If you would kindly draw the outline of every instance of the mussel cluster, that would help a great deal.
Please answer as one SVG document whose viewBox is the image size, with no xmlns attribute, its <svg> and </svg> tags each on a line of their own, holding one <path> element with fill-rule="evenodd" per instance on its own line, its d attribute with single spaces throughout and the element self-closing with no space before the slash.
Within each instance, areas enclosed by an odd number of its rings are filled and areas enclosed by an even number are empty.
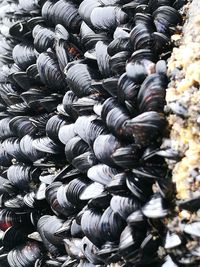
<svg viewBox="0 0 200 267">
<path fill-rule="evenodd" d="M 175 213 L 175 189 L 165 159 L 178 157 L 174 151 L 160 148 L 163 136 L 167 134 L 167 122 L 164 112 L 166 90 L 168 83 L 166 60 L 170 57 L 173 45 L 171 37 L 182 23 L 181 8 L 186 1 L 162 0 L 26 0 L 3 0 L 0 5 L 0 161 L 0 245 L 0 266 L 21 267 L 65 266 L 82 267 L 103 266 L 170 267 L 200 264 L 200 249 L 198 239 L 190 237 L 200 233 L 199 225 L 182 224 L 182 228 L 177 229 L 176 222 L 172 220 Z M 191 240 L 190 246 L 185 246 Z"/>
</svg>

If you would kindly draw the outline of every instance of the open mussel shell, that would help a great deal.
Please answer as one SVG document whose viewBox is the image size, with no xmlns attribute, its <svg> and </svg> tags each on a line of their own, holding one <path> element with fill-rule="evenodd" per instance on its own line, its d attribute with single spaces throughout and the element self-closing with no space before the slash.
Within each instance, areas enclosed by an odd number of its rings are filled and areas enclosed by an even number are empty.
<svg viewBox="0 0 200 267">
<path fill-rule="evenodd" d="M 10 227 L 14 225 L 16 225 L 20 223 L 21 221 L 22 223 L 22 216 L 9 209 L 1 209 L 0 212 L 0 229 L 4 231 L 8 229 Z"/>
</svg>

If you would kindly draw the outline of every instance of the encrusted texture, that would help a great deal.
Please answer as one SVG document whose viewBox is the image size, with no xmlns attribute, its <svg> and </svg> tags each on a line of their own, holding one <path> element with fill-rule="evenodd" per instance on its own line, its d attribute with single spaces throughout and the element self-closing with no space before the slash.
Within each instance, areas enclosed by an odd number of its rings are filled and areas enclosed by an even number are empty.
<svg viewBox="0 0 200 267">
<path fill-rule="evenodd" d="M 168 65 L 169 69 L 169 75 L 171 76 L 172 80 L 167 91 L 166 99 L 168 106 L 173 113 L 169 115 L 168 119 L 171 129 L 170 137 L 172 148 L 178 151 L 183 158 L 173 167 L 173 179 L 176 184 L 177 190 L 177 197 L 180 199 L 186 199 L 199 196 L 199 184 L 200 148 L 200 92 L 199 88 L 200 82 L 200 12 L 200 1 L 194 0 L 190 6 L 186 22 L 183 28 L 180 47 L 174 49 Z"/>
</svg>

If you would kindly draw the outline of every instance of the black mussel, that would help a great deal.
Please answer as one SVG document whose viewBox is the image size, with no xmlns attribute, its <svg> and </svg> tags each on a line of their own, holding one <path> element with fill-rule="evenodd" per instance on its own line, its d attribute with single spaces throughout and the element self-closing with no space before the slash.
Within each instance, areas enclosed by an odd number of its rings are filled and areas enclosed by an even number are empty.
<svg viewBox="0 0 200 267">
<path fill-rule="evenodd" d="M 111 181 L 107 184 L 106 189 L 111 193 L 114 195 L 119 195 L 123 194 L 122 195 L 127 193 L 126 178 L 126 173 L 124 172 L 116 174 L 115 174 Z"/>
<path fill-rule="evenodd" d="M 159 193 L 155 193 L 147 203 L 142 207 L 142 211 L 145 216 L 149 218 L 161 218 L 165 217 L 168 213 L 169 212 L 167 206 L 165 202 L 166 202 L 161 196 Z"/>
<path fill-rule="evenodd" d="M 132 47 L 131 46 L 129 37 L 124 37 L 126 38 L 115 38 L 108 46 L 107 50 L 109 55 L 112 56 L 113 56 L 118 53 L 124 51 L 132 51 Z"/>
<path fill-rule="evenodd" d="M 39 182 L 38 177 L 39 173 L 40 175 L 40 170 L 31 166 L 22 164 L 16 164 L 14 165 L 10 166 L 7 171 L 7 175 L 8 179 L 11 183 L 12 184 L 20 190 L 28 191 L 31 187 L 33 190 L 37 182 Z"/>
<path fill-rule="evenodd" d="M 175 8 L 168 6 L 160 6 L 153 12 L 153 16 L 155 25 L 158 32 L 163 33 L 168 33 L 170 30 L 170 28 L 174 27 L 178 24 L 182 22 L 182 18 L 180 14 Z"/>
<path fill-rule="evenodd" d="M 101 183 L 95 182 L 88 185 L 88 186 L 84 188 L 83 192 L 81 193 L 80 198 L 82 200 L 88 200 L 99 196 L 103 193 L 104 189 L 104 187 Z"/>
<path fill-rule="evenodd" d="M 111 134 L 107 135 L 99 135 L 96 139 L 93 146 L 94 153 L 98 160 L 103 163 L 106 164 L 111 167 L 116 167 L 116 165 L 113 160 L 112 155 L 117 149 L 121 147 L 121 144 L 119 140 Z"/>
<path fill-rule="evenodd" d="M 29 229 L 25 227 L 23 227 L 19 225 L 13 225 L 4 232 L 2 240 L 3 245 L 5 249 L 10 250 L 14 248 L 19 245 L 23 244 L 27 239 L 27 234 L 31 232 L 32 229 Z"/>
<path fill-rule="evenodd" d="M 158 250 L 161 245 L 162 245 L 162 241 L 161 237 L 155 234 L 148 234 L 143 241 L 140 247 L 140 252 L 139 252 L 141 256 L 141 263 L 146 264 L 153 263 L 157 261 L 158 257 Z"/>
<path fill-rule="evenodd" d="M 108 132 L 107 131 L 104 126 L 101 120 L 100 120 L 94 115 L 90 115 L 92 116 L 78 116 L 80 117 L 76 120 L 74 129 L 77 134 L 90 146 L 92 146 L 95 140 L 100 134 L 104 134 Z"/>
<path fill-rule="evenodd" d="M 26 70 L 27 68 L 28 67 L 36 62 L 36 56 L 34 51 L 34 47 L 32 45 L 28 44 L 25 44 L 21 43 L 23 44 L 18 44 L 14 47 L 13 52 L 13 58 L 15 62 L 22 70 Z"/>
<path fill-rule="evenodd" d="M 75 157 L 72 161 L 72 165 L 79 170 L 79 171 L 84 173 L 88 171 L 88 169 L 92 167 L 92 166 L 97 164 L 98 162 L 94 154 L 90 152 L 86 152 L 84 153 L 79 156 Z"/>
<path fill-rule="evenodd" d="M 112 158 L 115 164 L 119 167 L 125 169 L 129 169 L 134 167 L 138 165 L 139 159 L 142 153 L 141 146 L 137 144 L 130 144 L 130 145 L 119 147 L 121 148 L 116 149 L 116 151 L 112 154 Z"/>
<path fill-rule="evenodd" d="M 22 221 L 23 217 L 19 214 L 17 214 L 13 211 L 9 209 L 1 209 L 0 212 L 0 229 L 4 231 L 11 227 L 11 226 L 20 224 Z"/>
<path fill-rule="evenodd" d="M 55 235 L 55 234 L 60 227 L 62 227 L 62 226 L 64 222 L 63 220 L 58 218 L 55 216 L 48 216 L 46 215 L 43 217 L 42 216 L 38 222 L 38 227 L 40 227 L 40 220 L 42 220 L 44 219 L 44 224 L 42 225 L 42 229 L 41 229 L 46 239 L 52 244 L 58 247 L 58 248 L 63 246 L 62 241 L 62 237 L 59 237 Z M 44 218 L 45 217 L 45 220 Z"/>
<path fill-rule="evenodd" d="M 14 118 L 10 120 L 9 125 L 12 132 L 15 132 L 18 137 L 21 138 L 28 132 L 28 133 L 33 134 L 36 132 L 36 129 L 29 119 L 29 117 L 27 116 L 15 116 Z"/>
<path fill-rule="evenodd" d="M 49 51 L 41 53 L 37 59 L 37 66 L 41 81 L 46 85 L 53 90 L 59 89 L 57 90 L 62 90 L 66 88 L 66 84 L 62 73 L 60 70 L 59 66 L 55 53 L 51 51 Z"/>
<path fill-rule="evenodd" d="M 134 263 L 138 258 L 138 254 L 141 243 L 144 235 L 145 235 L 145 230 L 144 233 L 143 233 L 136 228 L 137 229 L 132 228 L 131 226 L 127 226 L 123 231 L 121 234 L 120 238 L 119 247 L 119 254 L 124 257 L 123 258 L 129 262 L 133 262 Z"/>
<path fill-rule="evenodd" d="M 126 69 L 127 76 L 133 80 L 136 84 L 141 84 L 147 76 L 155 72 L 155 64 L 151 61 L 146 59 L 142 59 L 144 60 L 130 62 L 127 64 Z"/>
<path fill-rule="evenodd" d="M 166 86 L 167 88 L 168 81 L 166 76 L 162 74 L 150 74 L 144 81 L 139 91 L 137 99 L 138 99 L 139 110 L 140 112 L 153 111 L 162 112 L 165 104 Z"/>
<path fill-rule="evenodd" d="M 127 73 L 125 73 L 121 75 L 118 81 L 117 90 L 118 101 L 123 104 L 125 104 L 128 110 L 132 116 L 136 115 L 138 111 L 137 96 L 140 86 L 137 82 L 129 77 L 128 77 Z M 128 67 L 128 64 L 127 65 Z"/>
<path fill-rule="evenodd" d="M 50 229 L 47 229 L 46 224 L 47 223 L 48 225 L 48 220 L 51 220 L 51 217 L 54 217 L 49 215 L 44 215 L 38 220 L 37 225 L 37 230 L 43 242 L 44 246 L 54 257 L 59 255 L 60 253 L 59 248 L 50 242 L 45 235 L 44 230 L 46 230 L 46 233 L 52 228 L 56 229 L 57 229 L 57 224 L 51 225 L 51 227 Z M 54 240 L 59 240 L 59 237 L 53 235 L 53 237 L 49 232 L 51 238 L 54 238 Z M 59 225 L 60 227 L 60 222 Z M 60 244 L 61 246 L 61 241 Z"/>
<path fill-rule="evenodd" d="M 52 116 L 47 122 L 46 127 L 46 133 L 48 137 L 56 142 L 58 142 L 59 141 L 58 134 L 61 127 L 67 123 L 67 121 L 65 121 L 64 117 L 63 117 L 60 115 L 56 115 Z"/>
<path fill-rule="evenodd" d="M 103 103 L 102 110 L 104 116 L 105 114 L 106 115 L 106 124 L 109 130 L 116 136 L 121 139 L 125 141 L 130 141 L 132 140 L 132 136 L 130 135 L 128 135 L 124 132 L 123 131 L 122 126 L 126 121 L 130 119 L 129 113 L 128 112 L 126 108 L 118 103 L 116 103 L 115 107 L 108 112 L 107 115 L 106 114 L 106 111 L 104 114 L 105 108 L 104 110 L 104 105 Z M 104 102 L 106 106 L 109 100 L 108 98 L 106 103 L 106 101 Z M 112 103 L 112 100 L 111 101 Z"/>
<path fill-rule="evenodd" d="M 91 25 L 92 23 L 93 27 L 99 30 L 114 30 L 119 24 L 123 24 L 127 22 L 128 17 L 127 14 L 122 11 L 120 7 L 114 6 L 105 6 L 103 7 L 95 7 L 92 11 L 90 17 Z"/>
<path fill-rule="evenodd" d="M 108 165 L 104 164 L 99 164 L 94 166 L 93 166 L 88 170 L 87 175 L 90 179 L 101 184 L 106 185 L 111 181 L 115 174 L 116 175 L 119 171 L 115 168 L 109 167 Z"/>
<path fill-rule="evenodd" d="M 154 32 L 153 35 L 154 41 L 154 45 L 153 49 L 154 53 L 159 54 L 161 54 L 161 59 L 162 57 L 165 61 L 170 55 L 170 52 L 172 48 L 172 44 L 169 36 L 167 35 L 169 34 L 158 32 Z"/>
<path fill-rule="evenodd" d="M 99 231 L 99 222 L 101 218 L 102 214 L 100 211 L 92 209 L 88 209 L 84 211 L 84 212 L 81 219 L 81 226 L 82 230 L 85 235 L 92 243 L 98 247 L 100 247 L 103 243 L 104 241 L 102 240 L 101 231 Z"/>
<path fill-rule="evenodd" d="M 98 251 L 98 248 L 86 237 L 84 237 L 81 242 L 82 242 L 82 252 L 88 261 L 91 262 L 91 263 L 97 265 L 95 264 L 100 264 L 102 263 L 101 258 L 96 255 Z"/>
<path fill-rule="evenodd" d="M 34 28 L 32 32 L 34 40 L 34 47 L 39 53 L 44 52 L 49 48 L 52 48 L 54 43 L 55 34 L 53 30 L 54 29 L 44 27 L 40 25 L 37 24 Z"/>
<path fill-rule="evenodd" d="M 106 42 L 110 40 L 110 39 L 107 34 L 103 32 L 99 33 L 96 33 L 83 21 L 81 25 L 80 31 L 81 37 L 81 41 L 85 47 L 85 48 L 89 50 L 90 49 L 94 49 L 95 45 L 98 41 L 104 41 Z M 93 0 L 92 3 L 94 3 Z"/>
<path fill-rule="evenodd" d="M 112 77 L 110 78 L 104 79 L 102 83 L 103 88 L 112 96 L 115 97 L 117 96 L 117 90 L 118 78 L 116 77 Z"/>
<path fill-rule="evenodd" d="M 89 149 L 87 143 L 84 142 L 80 137 L 76 136 L 75 137 L 68 141 L 68 142 L 65 146 L 65 154 L 67 161 L 71 163 L 73 159 L 82 154 L 88 151 Z"/>
<path fill-rule="evenodd" d="M 71 203 L 78 206 L 81 205 L 80 198 L 80 197 L 82 193 L 89 183 L 87 179 L 83 178 L 76 178 L 69 182 L 67 186 L 65 191 L 66 197 Z"/>
<path fill-rule="evenodd" d="M 139 209 L 140 208 L 140 204 L 138 200 L 136 198 L 129 196 L 113 196 L 111 200 L 110 205 L 113 211 L 119 214 L 122 218 L 126 220 L 129 215 L 133 212 Z"/>
<path fill-rule="evenodd" d="M 82 244 L 82 240 L 79 238 L 66 238 L 68 239 L 63 239 L 64 245 L 65 245 L 65 249 L 67 253 L 70 257 L 79 259 L 83 258 L 82 249 L 81 251 Z"/>
<path fill-rule="evenodd" d="M 154 44 L 154 40 L 152 34 L 154 29 L 150 26 L 152 25 L 141 24 L 141 23 L 135 26 L 130 33 L 130 40 L 133 46 L 134 51 L 140 49 L 150 49 L 152 48 Z"/>
<path fill-rule="evenodd" d="M 95 48 L 96 54 L 97 62 L 99 69 L 100 73 L 101 71 L 102 76 L 106 78 L 107 77 L 112 76 L 112 73 L 110 69 L 110 56 L 109 56 L 107 51 L 108 47 L 106 44 L 101 41 L 98 41 L 96 44 Z"/>
<path fill-rule="evenodd" d="M 71 116 L 72 119 L 76 119 L 78 116 L 78 114 L 76 110 L 74 109 L 72 104 L 78 100 L 78 98 L 74 92 L 69 90 L 64 96 L 62 101 L 64 110 L 65 110 L 68 115 Z"/>
<path fill-rule="evenodd" d="M 58 153 L 63 152 L 63 148 L 48 137 L 40 137 L 42 138 L 38 138 L 33 141 L 33 146 L 35 149 L 37 151 L 45 153 L 56 154 L 60 154 Z"/>
<path fill-rule="evenodd" d="M 18 267 L 33 266 L 33 265 L 38 258 L 42 256 L 42 247 L 39 243 L 31 241 L 29 241 L 22 245 L 15 248 L 9 252 L 7 257 L 9 265 L 14 267 Z"/>
<path fill-rule="evenodd" d="M 125 226 L 125 222 L 118 213 L 113 212 L 112 208 L 110 207 L 108 207 L 103 213 L 101 218 L 99 222 L 99 230 L 101 233 L 102 239 L 104 239 L 106 243 L 106 241 L 118 241 L 119 238 Z"/>
<path fill-rule="evenodd" d="M 150 144 L 154 144 L 158 142 L 159 142 L 159 138 L 161 133 L 165 130 L 166 122 L 166 121 L 163 114 L 153 111 L 149 111 L 141 114 L 131 120 L 127 120 L 124 124 L 123 126 L 123 130 L 129 132 L 128 134 L 132 133 L 133 137 L 134 137 L 135 143 L 139 144 L 142 146 L 146 146 Z"/>
<path fill-rule="evenodd" d="M 129 140 L 129 137 L 133 138 L 131 137 L 133 136 L 124 135 L 124 133 L 122 130 L 122 126 L 126 120 L 127 120 L 130 118 L 126 108 L 119 104 L 116 98 L 110 97 L 112 98 L 108 98 L 103 104 L 102 107 L 101 116 L 103 121 L 104 121 L 111 132 L 118 137 L 127 140 Z"/>
<path fill-rule="evenodd" d="M 80 16 L 78 12 L 78 8 L 74 2 L 70 2 L 65 0 L 58 0 L 53 6 L 51 11 L 52 11 L 51 17 L 55 24 L 61 24 L 72 32 L 75 33 L 79 32 L 81 21 L 82 21 Z M 66 18 L 67 16 L 67 20 Z"/>
<path fill-rule="evenodd" d="M 87 65 L 79 63 L 77 63 L 73 65 L 68 64 L 68 65 L 65 69 L 66 80 L 70 89 L 79 97 L 85 96 L 94 93 L 94 94 L 99 92 L 100 88 L 94 85 L 95 86 L 92 85 L 93 81 L 99 78 L 99 74 L 89 67 Z"/>
<path fill-rule="evenodd" d="M 74 131 L 74 124 L 72 123 L 73 124 L 69 124 L 61 126 L 58 133 L 58 137 L 61 142 L 66 145 L 70 139 L 71 139 L 76 136 L 76 133 Z"/>
<path fill-rule="evenodd" d="M 89 25 L 91 25 L 91 22 L 90 17 L 92 12 L 95 7 L 97 7 L 101 6 L 101 5 L 100 1 L 84 0 L 80 5 L 78 11 L 81 16 L 85 22 Z"/>
<path fill-rule="evenodd" d="M 110 58 L 110 64 L 111 70 L 112 70 L 114 74 L 119 75 L 123 74 L 125 71 L 126 63 L 129 58 L 130 58 L 131 52 L 127 51 L 122 51 L 120 52 L 119 52 Z"/>
<path fill-rule="evenodd" d="M 126 182 L 127 186 L 129 189 L 133 194 L 136 197 L 140 200 L 143 201 L 147 200 L 147 198 L 149 198 L 153 192 L 152 189 L 153 181 L 150 179 L 146 178 L 140 179 L 138 178 L 133 175 L 129 174 L 128 176 L 127 174 Z"/>
</svg>

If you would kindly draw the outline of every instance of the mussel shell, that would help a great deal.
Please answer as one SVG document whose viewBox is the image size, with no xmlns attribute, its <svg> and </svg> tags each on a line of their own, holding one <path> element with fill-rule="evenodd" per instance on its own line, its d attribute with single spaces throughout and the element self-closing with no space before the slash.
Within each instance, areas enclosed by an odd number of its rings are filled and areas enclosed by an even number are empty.
<svg viewBox="0 0 200 267">
<path fill-rule="evenodd" d="M 91 23 L 93 26 L 95 28 L 99 30 L 113 30 L 120 24 L 126 23 L 127 19 L 127 16 L 119 7 L 115 6 L 106 6 L 104 7 L 95 7 L 92 11 L 90 17 Z"/>
<path fill-rule="evenodd" d="M 97 159 L 101 162 L 111 167 L 116 167 L 116 165 L 113 160 L 112 158 L 112 154 L 114 153 L 116 149 L 120 147 L 121 144 L 120 143 L 117 138 L 116 139 L 113 135 L 109 134 L 110 135 L 99 135 L 96 139 L 93 146 L 94 153 Z"/>
<path fill-rule="evenodd" d="M 41 53 L 37 59 L 37 66 L 41 81 L 53 90 L 61 90 L 65 88 L 66 86 L 65 80 L 64 80 L 62 72 L 60 70 L 59 65 L 54 52 L 48 51 L 49 52 L 45 52 Z"/>
<path fill-rule="evenodd" d="M 84 211 L 84 212 L 81 219 L 81 224 L 82 230 L 87 238 L 95 245 L 98 247 L 102 245 L 103 241 L 102 238 L 101 233 L 99 230 L 99 222 L 102 215 L 101 211 L 88 209 L 89 210 Z"/>
<path fill-rule="evenodd" d="M 93 166 L 88 170 L 87 174 L 88 178 L 89 178 L 93 181 L 97 182 L 103 185 L 106 185 L 111 182 L 114 175 L 118 174 L 119 171 L 115 168 L 109 167 L 108 165 L 104 164 L 98 164 Z"/>
<path fill-rule="evenodd" d="M 111 200 L 110 205 L 113 211 L 119 214 L 122 218 L 126 220 L 129 215 L 133 212 L 139 209 L 140 208 L 140 204 L 138 200 L 135 198 L 127 196 L 113 196 Z"/>
<path fill-rule="evenodd" d="M 34 52 L 34 48 L 33 46 L 28 44 L 23 44 L 23 43 L 15 46 L 13 50 L 13 58 L 15 62 L 22 70 L 26 70 L 30 65 L 34 64 L 36 60 L 36 56 Z"/>
</svg>

